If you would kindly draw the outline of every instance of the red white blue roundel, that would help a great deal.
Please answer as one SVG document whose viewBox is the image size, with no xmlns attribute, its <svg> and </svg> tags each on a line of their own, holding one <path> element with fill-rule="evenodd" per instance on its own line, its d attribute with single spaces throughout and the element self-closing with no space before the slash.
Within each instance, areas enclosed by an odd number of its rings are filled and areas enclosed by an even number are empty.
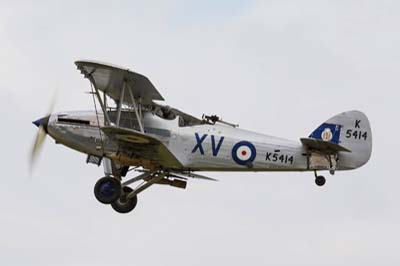
<svg viewBox="0 0 400 266">
<path fill-rule="evenodd" d="M 240 141 L 233 146 L 232 151 L 232 157 L 235 162 L 240 165 L 246 165 L 249 163 L 253 162 L 256 156 L 256 150 L 255 146 L 251 143 L 247 141 Z"/>
</svg>

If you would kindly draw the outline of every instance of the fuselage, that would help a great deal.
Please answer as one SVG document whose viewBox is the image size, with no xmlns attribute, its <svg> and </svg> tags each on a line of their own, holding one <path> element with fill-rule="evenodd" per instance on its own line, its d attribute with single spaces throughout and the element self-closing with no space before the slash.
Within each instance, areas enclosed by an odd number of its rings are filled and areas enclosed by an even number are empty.
<svg viewBox="0 0 400 266">
<path fill-rule="evenodd" d="M 306 151 L 299 141 L 293 141 L 261 134 L 218 123 L 214 124 L 202 124 L 186 126 L 181 117 L 170 119 L 162 118 L 150 112 L 144 112 L 143 117 L 143 123 L 146 134 L 158 139 L 165 145 L 181 164 L 181 170 L 206 171 L 307 171 L 307 160 Z M 63 112 L 50 115 L 48 127 L 48 133 L 55 141 L 75 150 L 87 154 L 102 157 L 120 151 L 125 148 L 102 133 L 99 127 L 104 126 L 104 119 L 102 114 L 97 114 L 93 111 L 81 111 L 79 112 Z M 126 111 L 121 114 L 121 126 L 132 129 L 137 129 L 133 113 Z M 110 111 L 109 114 L 113 121 L 116 113 Z M 168 169 L 170 165 L 162 165 L 163 168 Z"/>
</svg>

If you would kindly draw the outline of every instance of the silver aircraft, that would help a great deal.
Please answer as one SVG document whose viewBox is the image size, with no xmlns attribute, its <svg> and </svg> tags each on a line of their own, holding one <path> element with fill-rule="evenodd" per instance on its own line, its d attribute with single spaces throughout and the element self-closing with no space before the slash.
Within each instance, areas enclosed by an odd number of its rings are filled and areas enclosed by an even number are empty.
<svg viewBox="0 0 400 266">
<path fill-rule="evenodd" d="M 78 70 L 90 81 L 92 95 L 94 102 L 95 111 L 49 113 L 48 115 L 33 122 L 39 129 L 32 151 L 31 161 L 32 163 L 46 135 L 50 135 L 56 142 L 88 155 L 86 162 L 98 165 L 103 164 L 105 176 L 99 179 L 94 187 L 95 198 L 102 203 L 110 204 L 116 212 L 125 213 L 132 211 L 137 203 L 137 195 L 154 184 L 162 184 L 185 189 L 188 178 L 215 180 L 197 173 L 201 171 L 314 171 L 315 183 L 319 186 L 325 185 L 325 178 L 316 172 L 320 170 L 328 170 L 332 175 L 338 170 L 348 170 L 355 169 L 363 165 L 369 160 L 372 149 L 372 137 L 369 122 L 366 116 L 360 111 L 351 111 L 340 113 L 318 126 L 309 136 L 293 141 L 240 129 L 237 125 L 222 121 L 217 115 L 205 116 L 200 119 L 174 108 L 160 104 L 163 98 L 147 77 L 119 66 L 93 61 L 75 61 Z M 125 178 L 131 170 L 138 172 L 135 177 Z M 129 186 L 138 181 L 143 181 L 133 189 Z"/>
</svg>

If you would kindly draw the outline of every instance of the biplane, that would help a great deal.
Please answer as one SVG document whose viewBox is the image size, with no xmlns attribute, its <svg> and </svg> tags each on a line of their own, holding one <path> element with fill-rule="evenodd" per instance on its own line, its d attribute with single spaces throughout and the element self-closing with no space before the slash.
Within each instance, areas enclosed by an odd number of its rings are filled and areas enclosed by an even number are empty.
<svg viewBox="0 0 400 266">
<path fill-rule="evenodd" d="M 33 122 L 39 129 L 32 152 L 31 161 L 32 163 L 46 135 L 50 135 L 57 142 L 87 155 L 87 163 L 104 166 L 104 175 L 94 185 L 94 195 L 99 202 L 111 205 L 114 210 L 120 213 L 127 213 L 133 210 L 137 204 L 137 195 L 155 184 L 168 185 L 179 188 L 186 188 L 188 179 L 193 178 L 210 180 L 214 179 L 201 174 L 202 171 L 227 171 L 250 172 L 273 171 L 281 172 L 294 171 L 313 171 L 316 185 L 323 186 L 327 180 L 317 172 L 325 170 L 333 175 L 337 171 L 355 169 L 365 164 L 369 160 L 372 149 L 372 137 L 370 125 L 367 116 L 359 111 L 350 111 L 341 113 L 329 119 L 316 128 L 309 136 L 294 141 L 253 132 L 242 129 L 237 125 L 224 121 L 216 115 L 204 115 L 198 118 L 162 103 L 164 99 L 147 77 L 126 68 L 100 62 L 80 60 L 75 62 L 78 69 L 90 83 L 94 106 L 94 111 L 48 113 L 48 115 Z M 130 176 L 131 171 L 137 174 Z"/>
</svg>

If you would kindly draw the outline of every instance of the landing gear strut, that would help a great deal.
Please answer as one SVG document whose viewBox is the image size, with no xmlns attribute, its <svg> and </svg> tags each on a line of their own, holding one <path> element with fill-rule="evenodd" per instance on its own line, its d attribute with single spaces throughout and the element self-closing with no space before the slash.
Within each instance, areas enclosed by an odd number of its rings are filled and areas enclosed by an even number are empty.
<svg viewBox="0 0 400 266">
<path fill-rule="evenodd" d="M 320 175 L 318 176 L 316 171 L 314 171 L 315 177 L 315 182 L 317 186 L 323 186 L 326 182 L 326 180 L 324 176 Z"/>
</svg>

